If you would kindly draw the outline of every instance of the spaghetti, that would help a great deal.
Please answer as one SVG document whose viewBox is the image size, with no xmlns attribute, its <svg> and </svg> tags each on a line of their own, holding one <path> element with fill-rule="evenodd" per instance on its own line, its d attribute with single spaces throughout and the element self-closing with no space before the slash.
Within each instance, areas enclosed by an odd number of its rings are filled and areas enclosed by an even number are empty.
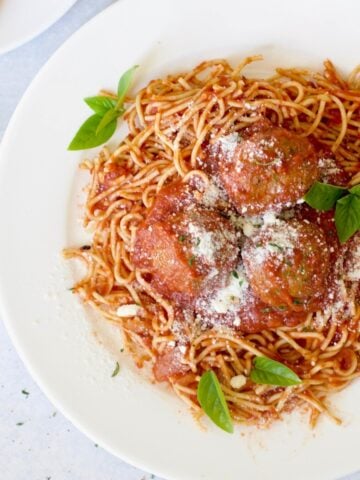
<svg viewBox="0 0 360 480">
<path fill-rule="evenodd" d="M 346 81 L 341 77 L 330 61 L 325 61 L 323 74 L 299 69 L 277 69 L 276 74 L 268 79 L 246 78 L 243 73 L 244 67 L 262 57 L 248 57 L 233 69 L 226 60 L 205 61 L 189 72 L 152 81 L 135 95 L 125 115 L 130 132 L 113 153 L 104 148 L 94 160 L 81 162 L 81 168 L 88 170 L 91 176 L 85 208 L 85 227 L 91 227 L 94 231 L 91 245 L 65 250 L 65 258 L 78 258 L 84 262 L 87 273 L 73 288 L 83 301 L 122 329 L 127 347 L 139 367 L 170 355 L 178 359 L 176 371 L 169 364 L 161 367 L 167 369 L 164 376 L 176 393 L 196 412 L 202 414 L 197 399 L 197 386 L 203 372 L 210 369 L 216 372 L 233 417 L 240 421 L 265 425 L 296 407 L 305 406 L 310 412 L 310 423 L 314 426 L 321 412 L 340 423 L 327 404 L 328 395 L 345 387 L 360 374 L 359 356 L 360 346 L 358 324 L 360 309 L 356 299 L 359 277 L 352 271 L 352 284 L 346 279 L 342 282 L 350 315 L 339 309 L 325 309 L 309 313 L 296 325 L 282 325 L 248 333 L 226 326 L 201 328 L 191 315 L 184 318 L 174 304 L 155 289 L 145 271 L 135 267 L 132 257 L 138 229 L 163 188 L 179 181 L 190 182 L 196 177 L 205 186 L 212 185 L 212 173 L 207 169 L 205 152 L 230 135 L 242 135 L 248 128 L 265 119 L 303 137 L 311 138 L 324 162 L 331 158 L 333 171 L 341 170 L 343 183 L 353 185 L 360 181 L 360 68 L 355 69 Z M 254 356 L 265 356 L 276 359 L 296 371 L 303 381 L 300 385 L 285 387 L 253 384 L 248 378 Z M 244 215 L 239 214 L 237 220 L 244 231 Z M 355 257 L 349 262 L 354 268 Z"/>
</svg>

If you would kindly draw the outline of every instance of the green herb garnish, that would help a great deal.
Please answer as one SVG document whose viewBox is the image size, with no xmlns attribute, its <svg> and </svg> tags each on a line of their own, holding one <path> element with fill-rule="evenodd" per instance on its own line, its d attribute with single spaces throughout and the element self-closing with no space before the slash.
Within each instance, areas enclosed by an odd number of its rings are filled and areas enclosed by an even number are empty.
<svg viewBox="0 0 360 480">
<path fill-rule="evenodd" d="M 307 203 L 313 208 L 318 210 L 327 211 L 332 209 L 335 205 L 338 199 L 339 199 L 347 193 L 345 188 L 323 183 L 319 182 L 315 182 L 310 189 L 306 194 L 304 198 Z"/>
<path fill-rule="evenodd" d="M 21 426 L 24 425 L 24 422 L 20 422 L 16 423 L 17 426 Z"/>
<path fill-rule="evenodd" d="M 350 193 L 360 197 L 360 184 L 358 185 L 357 185 L 351 188 L 350 189 L 349 191 Z"/>
<path fill-rule="evenodd" d="M 232 274 L 234 278 L 238 279 L 239 277 L 238 273 L 235 269 L 233 272 L 232 270 Z"/>
<path fill-rule="evenodd" d="M 293 304 L 296 305 L 303 305 L 304 302 L 302 300 L 295 298 L 293 300 Z"/>
<path fill-rule="evenodd" d="M 89 117 L 81 126 L 68 147 L 69 150 L 79 150 L 92 148 L 101 145 L 111 138 L 115 131 L 117 126 L 117 119 L 123 115 L 125 111 L 123 104 L 127 92 L 130 87 L 135 70 L 138 66 L 136 65 L 125 72 L 121 77 L 118 84 L 117 99 L 105 96 L 100 96 L 88 97 L 84 99 L 85 103 L 96 113 Z"/>
<path fill-rule="evenodd" d="M 250 373 L 250 378 L 254 383 L 261 384 L 281 386 L 288 386 L 297 385 L 302 383 L 301 379 L 290 369 L 281 363 L 264 356 L 260 356 L 254 358 L 253 367 Z"/>
<path fill-rule="evenodd" d="M 225 397 L 218 379 L 215 373 L 211 369 L 202 375 L 197 388 L 197 398 L 202 408 L 208 417 L 219 427 L 229 433 L 233 433 L 233 423 Z"/>
<path fill-rule="evenodd" d="M 269 245 L 277 249 L 282 252 L 283 251 L 284 251 L 283 247 L 279 246 L 278 244 L 272 243 L 269 242 Z"/>
<path fill-rule="evenodd" d="M 20 392 L 27 397 L 29 396 L 29 392 L 24 389 Z"/>
<path fill-rule="evenodd" d="M 313 208 L 318 210 L 327 211 L 335 207 L 335 224 L 338 237 L 341 243 L 345 243 L 350 238 L 360 229 L 360 184 L 348 189 L 342 187 L 316 182 L 307 193 L 304 198 L 307 203 Z"/>
<path fill-rule="evenodd" d="M 196 238 L 195 241 L 195 247 L 199 246 L 201 242 L 201 239 L 200 238 Z"/>
<path fill-rule="evenodd" d="M 84 99 L 84 102 L 97 114 L 103 116 L 110 110 L 116 106 L 116 100 L 110 97 L 104 96 L 94 96 L 92 97 L 88 97 Z"/>
<path fill-rule="evenodd" d="M 350 193 L 350 194 L 340 199 L 337 203 L 335 213 L 335 223 L 337 231 L 338 236 L 341 243 L 344 243 L 357 232 L 360 228 L 360 197 L 355 194 Z"/>
<path fill-rule="evenodd" d="M 302 332 L 313 332 L 313 328 L 309 326 L 306 326 L 302 328 Z"/>
<path fill-rule="evenodd" d="M 188 260 L 188 262 L 189 266 L 193 266 L 194 262 L 196 258 L 193 254 Z"/>
<path fill-rule="evenodd" d="M 180 235 L 178 239 L 179 241 L 179 242 L 183 243 L 185 240 L 186 239 L 186 235 Z"/>
<path fill-rule="evenodd" d="M 116 365 L 114 370 L 111 376 L 111 377 L 115 377 L 117 374 L 118 376 L 118 374 L 120 370 L 120 366 L 118 362 L 116 362 Z"/>
</svg>

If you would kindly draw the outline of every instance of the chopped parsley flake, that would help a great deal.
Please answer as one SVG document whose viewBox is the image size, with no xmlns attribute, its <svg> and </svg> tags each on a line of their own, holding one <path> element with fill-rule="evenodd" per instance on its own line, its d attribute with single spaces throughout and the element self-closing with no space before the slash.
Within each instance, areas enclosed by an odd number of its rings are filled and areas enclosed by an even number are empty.
<svg viewBox="0 0 360 480">
<path fill-rule="evenodd" d="M 21 393 L 27 397 L 29 394 L 29 392 L 24 389 L 23 389 Z"/>
<path fill-rule="evenodd" d="M 194 262 L 196 257 L 193 255 L 188 259 L 188 262 L 189 266 L 193 266 Z"/>
<path fill-rule="evenodd" d="M 178 239 L 179 241 L 179 242 L 183 243 L 185 240 L 186 239 L 186 235 L 180 235 Z"/>
<path fill-rule="evenodd" d="M 238 279 L 239 277 L 238 273 L 236 273 L 238 272 L 234 270 L 233 272 L 232 270 L 232 274 L 234 278 Z"/>
<path fill-rule="evenodd" d="M 313 330 L 310 326 L 306 326 L 302 328 L 302 332 L 312 332 Z"/>
<path fill-rule="evenodd" d="M 111 377 L 115 377 L 117 374 L 118 376 L 118 374 L 120 370 L 120 366 L 118 362 L 116 362 L 116 365 L 114 370 L 111 376 Z"/>
<path fill-rule="evenodd" d="M 20 422 L 16 423 L 17 426 L 21 426 L 24 425 L 24 422 Z"/>
<path fill-rule="evenodd" d="M 293 304 L 298 305 L 302 305 L 303 303 L 300 299 L 294 298 L 293 300 Z"/>
<path fill-rule="evenodd" d="M 283 247 L 280 246 L 274 243 L 270 243 L 269 241 L 269 245 L 273 247 L 279 249 L 277 250 L 282 251 L 284 250 Z"/>
</svg>

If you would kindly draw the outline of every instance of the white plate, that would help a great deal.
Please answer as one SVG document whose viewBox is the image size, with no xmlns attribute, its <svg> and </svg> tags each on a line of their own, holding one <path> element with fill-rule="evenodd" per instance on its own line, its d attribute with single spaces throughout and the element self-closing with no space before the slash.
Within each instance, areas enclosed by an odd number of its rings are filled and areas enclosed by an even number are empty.
<svg viewBox="0 0 360 480">
<path fill-rule="evenodd" d="M 68 266 L 63 266 L 59 253 L 63 247 L 79 241 L 79 175 L 77 164 L 84 154 L 66 152 L 66 147 L 74 133 L 89 112 L 81 98 L 96 93 L 100 87 L 114 88 L 121 72 L 135 63 L 143 66 L 137 77 L 137 88 L 152 77 L 182 68 L 189 68 L 201 60 L 213 57 L 228 57 L 234 60 L 253 52 L 266 54 L 267 62 L 258 68 L 264 71 L 275 65 L 303 65 L 320 68 L 322 59 L 329 57 L 346 72 L 358 62 L 360 5 L 356 0 L 347 2 L 345 11 L 338 2 L 304 0 L 295 6 L 292 2 L 261 0 L 250 2 L 234 0 L 183 0 L 176 4 L 167 0 L 126 1 L 117 3 L 81 29 L 54 55 L 35 80 L 17 109 L 3 141 L 0 165 L 0 217 L 2 225 L 0 240 L 0 292 L 4 316 L 13 341 L 32 374 L 52 401 L 83 431 L 111 452 L 140 467 L 174 480 L 226 480 L 271 478 L 299 480 L 336 478 L 359 468 L 358 439 L 360 428 L 360 383 L 355 384 L 333 399 L 335 410 L 344 418 L 344 426 L 336 427 L 324 417 L 314 432 L 310 431 L 305 418 L 295 414 L 266 431 L 240 426 L 231 437 L 205 421 L 207 431 L 200 430 L 186 409 L 168 390 L 147 383 L 131 363 L 119 353 L 120 338 L 118 332 L 93 318 L 67 289 L 72 284 L 72 272 Z M 118 358 L 121 364 L 121 375 L 111 379 L 111 373 Z"/>
<path fill-rule="evenodd" d="M 4 53 L 13 49 L 30 40 L 50 26 L 64 14 L 77 0 L 0 0 L 0 54 Z"/>
</svg>

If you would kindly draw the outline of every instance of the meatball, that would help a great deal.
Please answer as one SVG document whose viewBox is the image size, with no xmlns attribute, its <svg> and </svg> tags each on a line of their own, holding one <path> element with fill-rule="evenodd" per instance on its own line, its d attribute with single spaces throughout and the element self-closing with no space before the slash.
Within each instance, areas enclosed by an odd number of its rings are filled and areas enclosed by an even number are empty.
<svg viewBox="0 0 360 480">
<path fill-rule="evenodd" d="M 220 142 L 219 150 L 215 160 L 217 174 L 231 201 L 240 213 L 259 214 L 271 209 L 279 209 L 286 204 L 293 203 L 302 198 L 319 176 L 318 162 L 314 147 L 307 139 L 283 128 L 275 126 L 266 120 L 262 120 L 249 129 L 231 149 L 225 142 Z"/>
<path fill-rule="evenodd" d="M 322 299 L 326 289 L 326 280 L 329 269 L 329 249 L 322 229 L 309 222 L 294 220 L 288 221 L 277 220 L 274 224 L 261 228 L 258 234 L 246 241 L 242 252 L 242 256 L 251 287 L 259 298 L 268 305 L 285 311 L 304 312 L 316 311 L 321 305 Z"/>
<path fill-rule="evenodd" d="M 146 271 L 149 276 L 152 287 L 161 295 L 171 300 L 177 305 L 190 306 L 203 291 L 210 291 L 223 281 L 225 273 L 234 268 L 237 262 L 238 253 L 236 232 L 230 222 L 215 211 L 207 209 L 197 202 L 195 193 L 189 185 L 184 183 L 175 183 L 164 189 L 157 197 L 146 219 L 139 225 L 136 234 L 132 258 L 135 267 Z"/>
<path fill-rule="evenodd" d="M 306 320 L 307 312 L 300 312 L 290 311 L 287 309 L 272 307 L 262 302 L 259 298 L 255 296 L 252 290 L 250 290 L 247 303 L 239 311 L 238 316 L 241 320 L 238 326 L 236 329 L 243 333 L 256 333 L 260 331 L 283 326 L 294 326 Z"/>
<path fill-rule="evenodd" d="M 341 249 L 341 245 L 336 230 L 334 214 L 334 210 L 324 211 L 315 210 L 305 203 L 297 206 L 295 210 L 295 217 L 301 220 L 310 222 L 321 228 L 325 236 L 330 253 L 330 262 L 332 266 L 335 263 Z"/>
<path fill-rule="evenodd" d="M 227 280 L 225 286 L 215 291 L 209 296 L 200 298 L 196 304 L 196 309 L 197 321 L 201 323 L 203 327 L 207 328 L 216 327 L 214 328 L 225 327 L 238 332 L 245 333 L 255 333 L 267 329 L 275 328 L 284 325 L 289 326 L 293 326 L 305 320 L 307 313 L 289 311 L 282 308 L 273 307 L 266 304 L 257 297 L 249 284 L 243 265 L 240 265 L 237 270 L 233 271 Z"/>
</svg>

